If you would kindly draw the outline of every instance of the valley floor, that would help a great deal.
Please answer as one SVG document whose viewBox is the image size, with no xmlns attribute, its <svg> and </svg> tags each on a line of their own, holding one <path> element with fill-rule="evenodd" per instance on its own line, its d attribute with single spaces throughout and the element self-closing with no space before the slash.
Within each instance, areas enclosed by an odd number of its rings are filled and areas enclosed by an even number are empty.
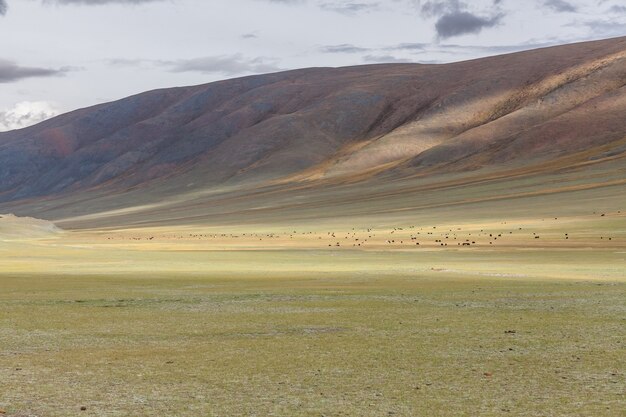
<svg viewBox="0 0 626 417">
<path fill-rule="evenodd" d="M 230 416 L 234 415 L 327 416 L 503 416 L 619 416 L 626 407 L 626 357 L 626 218 L 620 210 L 576 217 L 502 219 L 496 222 L 370 225 L 365 220 L 351 224 L 307 224 L 296 227 L 218 228 L 179 227 L 126 230 L 58 231 L 39 223 L 23 236 L 6 232 L 0 247 L 0 406 L 9 416 Z"/>
</svg>

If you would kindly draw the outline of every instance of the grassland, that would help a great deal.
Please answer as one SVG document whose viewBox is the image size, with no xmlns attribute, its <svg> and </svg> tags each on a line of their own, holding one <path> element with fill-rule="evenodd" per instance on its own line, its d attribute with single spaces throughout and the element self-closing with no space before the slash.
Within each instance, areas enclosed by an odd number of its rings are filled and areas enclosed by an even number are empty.
<svg viewBox="0 0 626 417">
<path fill-rule="evenodd" d="M 369 219 L 343 223 L 260 226 L 88 230 L 43 234 L 26 234 L 27 239 L 6 233 L 0 249 L 0 407 L 10 416 L 288 416 L 503 416 L 622 416 L 626 405 L 626 218 L 620 209 L 574 216 L 455 221 L 450 216 L 438 224 L 419 221 L 367 226 Z M 455 244 L 471 239 L 470 247 Z"/>
<path fill-rule="evenodd" d="M 0 212 L 21 216 L 0 216 L 0 415 L 15 417 L 116 416 L 537 416 L 626 417 L 626 140 L 623 136 L 623 53 L 599 60 L 610 51 L 596 43 L 542 53 L 529 51 L 517 65 L 511 65 L 513 57 L 467 62 L 457 78 L 428 65 L 412 69 L 386 66 L 380 84 L 351 70 L 332 70 L 334 80 L 345 72 L 345 82 L 311 84 L 311 75 L 258 86 L 221 106 L 201 102 L 221 98 L 220 88 L 188 97 L 185 88 L 154 101 L 154 92 L 132 98 L 132 108 L 151 117 L 137 124 L 124 101 L 63 116 L 62 127 L 51 129 L 55 121 L 6 135 L 4 181 Z M 356 99 L 380 90 L 379 105 Z M 222 92 L 226 98 L 245 85 L 237 81 Z M 619 53 L 622 40 L 602 44 Z"/>
</svg>

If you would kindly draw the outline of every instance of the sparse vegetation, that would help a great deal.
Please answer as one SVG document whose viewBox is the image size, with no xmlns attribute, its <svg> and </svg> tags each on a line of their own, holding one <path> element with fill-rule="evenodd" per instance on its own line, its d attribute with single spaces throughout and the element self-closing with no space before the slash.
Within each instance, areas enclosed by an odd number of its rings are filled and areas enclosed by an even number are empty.
<svg viewBox="0 0 626 417">
<path fill-rule="evenodd" d="M 606 215 L 558 216 L 523 220 L 512 218 L 489 222 L 452 224 L 450 218 L 435 225 L 417 221 L 390 227 L 329 224 L 222 229 L 160 228 L 129 230 L 67 232 L 44 239 L 0 242 L 0 374 L 0 407 L 11 416 L 35 416 L 272 415 L 523 416 L 562 415 L 616 416 L 623 410 L 626 378 L 622 364 L 626 356 L 623 334 L 626 318 L 625 218 L 615 210 L 606 210 Z M 454 239 L 477 242 L 469 247 L 438 245 Z M 357 239 L 370 247 L 352 247 Z M 328 248 L 327 241 L 347 244 Z M 599 239 L 610 232 L 614 240 Z"/>
<path fill-rule="evenodd" d="M 187 274 L 83 276 L 3 275 L 1 299 L 0 406 L 11 415 L 75 416 L 83 405 L 86 415 L 109 416 L 196 415 L 493 415 L 542 416 L 548 410 L 554 415 L 616 416 L 622 410 L 626 376 L 622 367 L 625 351 L 623 336 L 626 286 L 622 283 L 581 278 L 567 281 L 532 279 L 513 275 L 497 261 L 488 274 L 459 269 L 465 262 L 442 263 L 442 258 L 421 259 L 422 270 L 410 272 L 405 255 L 377 254 L 378 258 L 396 266 L 395 270 L 367 272 L 358 263 L 371 261 L 350 252 L 349 259 L 334 266 L 335 272 L 269 273 L 249 271 L 238 274 L 194 276 Z M 262 253 L 267 264 L 286 262 L 292 266 L 314 262 L 319 253 L 300 254 Z M 257 264 L 251 255 L 232 254 L 242 260 L 242 269 Z M 547 270 L 563 269 L 545 256 Z M 431 270 L 428 265 L 447 265 L 445 269 Z M 608 266 L 601 274 L 613 274 Z"/>
</svg>

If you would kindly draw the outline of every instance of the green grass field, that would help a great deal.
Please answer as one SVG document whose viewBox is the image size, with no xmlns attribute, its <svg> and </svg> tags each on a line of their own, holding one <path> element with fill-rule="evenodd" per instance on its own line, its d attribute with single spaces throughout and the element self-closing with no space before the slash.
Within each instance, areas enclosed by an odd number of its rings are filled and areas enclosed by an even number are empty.
<svg viewBox="0 0 626 417">
<path fill-rule="evenodd" d="M 325 416 L 478 416 L 624 416 L 626 385 L 626 285 L 620 278 L 626 254 L 613 251 L 582 252 L 514 251 L 501 252 L 311 251 L 183 252 L 179 261 L 197 265 L 203 263 L 213 272 L 66 274 L 4 273 L 0 277 L 0 408 L 15 416 L 233 416 L 238 415 Z"/>
<path fill-rule="evenodd" d="M 6 218 L 0 220 L 0 332 L 0 409 L 10 417 L 125 416 L 544 416 L 622 417 L 626 409 L 626 215 L 621 197 L 606 200 L 590 191 L 584 200 L 568 194 L 568 205 L 543 198 L 534 205 L 514 199 L 487 208 L 480 205 L 389 217 L 347 217 L 328 221 L 209 227 L 189 226 L 51 232 L 48 223 Z"/>
</svg>

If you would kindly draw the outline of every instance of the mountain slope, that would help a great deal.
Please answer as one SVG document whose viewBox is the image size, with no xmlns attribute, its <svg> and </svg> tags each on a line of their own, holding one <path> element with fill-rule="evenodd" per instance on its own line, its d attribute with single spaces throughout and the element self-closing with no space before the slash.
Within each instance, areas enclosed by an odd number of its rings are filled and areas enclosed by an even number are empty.
<svg viewBox="0 0 626 417">
<path fill-rule="evenodd" d="M 535 170 L 540 165 L 544 173 L 591 162 L 607 162 L 613 175 L 620 168 L 626 145 L 626 37 L 607 40 L 567 45 L 445 65 L 391 64 L 341 68 L 314 68 L 223 81 L 199 86 L 158 90 L 69 113 L 22 130 L 0 133 L 0 209 L 55 219 L 127 210 L 154 213 L 165 205 L 205 207 L 215 195 L 246 195 L 248 202 L 259 188 L 324 190 L 339 184 L 359 184 L 371 192 L 392 180 L 411 185 L 419 178 L 480 177 L 483 171 Z M 181 213 L 181 220 L 196 212 Z"/>
</svg>

